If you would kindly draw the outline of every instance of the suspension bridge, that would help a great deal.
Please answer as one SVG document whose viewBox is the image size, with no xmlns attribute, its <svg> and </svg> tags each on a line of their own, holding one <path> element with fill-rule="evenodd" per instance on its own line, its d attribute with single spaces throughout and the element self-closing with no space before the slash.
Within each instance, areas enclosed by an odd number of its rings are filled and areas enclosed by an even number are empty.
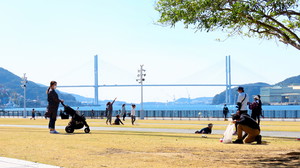
<svg viewBox="0 0 300 168">
<path fill-rule="evenodd" d="M 231 93 L 230 91 L 232 87 L 236 86 L 240 86 L 241 85 L 231 83 L 231 63 L 230 56 L 226 56 L 226 62 L 225 66 L 226 72 L 226 83 L 224 84 L 143 84 L 142 87 L 208 87 L 206 86 L 213 87 L 225 87 L 226 91 L 226 101 L 227 105 L 232 103 L 231 97 Z M 116 85 L 118 84 L 112 85 L 108 85 L 102 84 L 104 85 L 99 85 L 98 76 L 98 55 L 94 55 L 94 84 L 92 85 L 70 85 L 60 86 L 58 87 L 65 88 L 70 88 L 74 87 L 81 88 L 94 88 L 94 104 L 98 106 L 99 94 L 98 90 L 99 88 L 112 87 L 141 87 L 141 85 L 139 84 L 133 85 L 128 84 Z"/>
</svg>

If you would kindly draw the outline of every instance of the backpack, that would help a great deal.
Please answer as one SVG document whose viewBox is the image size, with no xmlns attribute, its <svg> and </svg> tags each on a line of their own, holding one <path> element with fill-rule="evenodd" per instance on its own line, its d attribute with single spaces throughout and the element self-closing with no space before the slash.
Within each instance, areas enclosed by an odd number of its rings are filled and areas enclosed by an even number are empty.
<svg viewBox="0 0 300 168">
<path fill-rule="evenodd" d="M 250 104 L 249 107 L 251 110 L 257 109 L 259 105 L 259 103 L 258 102 L 254 102 Z"/>
</svg>

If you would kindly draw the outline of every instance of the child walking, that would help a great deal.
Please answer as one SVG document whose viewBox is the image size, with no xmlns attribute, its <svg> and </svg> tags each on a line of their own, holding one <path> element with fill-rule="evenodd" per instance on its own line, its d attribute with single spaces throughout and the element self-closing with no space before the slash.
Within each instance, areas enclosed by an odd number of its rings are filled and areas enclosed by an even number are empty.
<svg viewBox="0 0 300 168">
<path fill-rule="evenodd" d="M 32 109 L 32 118 L 31 116 L 30 120 L 33 119 L 35 120 L 35 109 Z"/>
<path fill-rule="evenodd" d="M 122 109 L 120 115 L 121 116 L 123 117 L 123 121 L 125 121 L 126 113 L 125 105 L 127 104 L 123 104 L 122 107 Z"/>
<path fill-rule="evenodd" d="M 134 104 L 132 104 L 131 115 L 131 121 L 133 126 L 134 124 L 134 122 L 136 121 L 136 117 L 135 114 L 136 116 L 135 111 L 136 105 Z"/>
</svg>

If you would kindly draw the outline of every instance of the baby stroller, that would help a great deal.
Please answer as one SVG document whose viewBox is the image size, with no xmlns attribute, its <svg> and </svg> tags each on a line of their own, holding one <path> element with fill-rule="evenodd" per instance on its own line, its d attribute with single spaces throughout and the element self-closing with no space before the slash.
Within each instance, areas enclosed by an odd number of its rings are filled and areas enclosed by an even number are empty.
<svg viewBox="0 0 300 168">
<path fill-rule="evenodd" d="M 71 116 L 72 119 L 71 120 L 65 128 L 65 131 L 68 133 L 73 133 L 75 129 L 80 129 L 84 127 L 85 126 L 86 128 L 84 130 L 85 133 L 89 133 L 90 132 L 89 125 L 87 124 L 85 116 L 83 115 L 78 114 L 75 110 L 68 106 L 62 103 L 62 104 L 64 107 L 64 112 L 65 114 L 62 113 L 61 115 L 62 119 L 67 119 L 69 118 L 65 116 Z"/>
</svg>

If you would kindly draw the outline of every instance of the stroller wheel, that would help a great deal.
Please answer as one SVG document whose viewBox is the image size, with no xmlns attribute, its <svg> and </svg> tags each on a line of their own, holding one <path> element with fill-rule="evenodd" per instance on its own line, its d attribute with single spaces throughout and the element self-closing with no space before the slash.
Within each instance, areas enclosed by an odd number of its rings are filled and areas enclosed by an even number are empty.
<svg viewBox="0 0 300 168">
<path fill-rule="evenodd" d="M 85 128 L 84 131 L 85 133 L 89 133 L 90 131 L 90 129 L 89 128 Z"/>
<path fill-rule="evenodd" d="M 66 132 L 69 133 L 73 133 L 74 132 L 74 128 L 70 127 L 71 126 L 66 126 L 65 129 Z"/>
</svg>

